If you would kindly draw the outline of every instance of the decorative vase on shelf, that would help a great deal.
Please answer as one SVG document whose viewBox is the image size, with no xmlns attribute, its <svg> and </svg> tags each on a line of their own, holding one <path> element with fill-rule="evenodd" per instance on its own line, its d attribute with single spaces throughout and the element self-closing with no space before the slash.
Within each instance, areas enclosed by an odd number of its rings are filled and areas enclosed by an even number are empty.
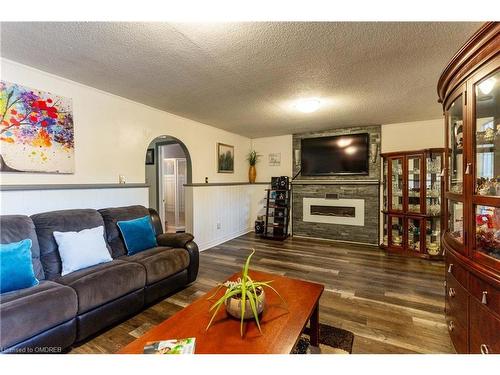
<svg viewBox="0 0 500 375">
<path fill-rule="evenodd" d="M 256 177 L 256 169 L 255 165 L 256 165 L 261 155 L 259 155 L 255 150 L 251 150 L 247 156 L 247 160 L 249 163 L 249 182 L 251 183 L 255 183 Z"/>
<path fill-rule="evenodd" d="M 248 176 L 250 184 L 251 183 L 255 183 L 256 179 L 256 169 L 255 165 L 251 165 L 249 168 Z"/>
</svg>

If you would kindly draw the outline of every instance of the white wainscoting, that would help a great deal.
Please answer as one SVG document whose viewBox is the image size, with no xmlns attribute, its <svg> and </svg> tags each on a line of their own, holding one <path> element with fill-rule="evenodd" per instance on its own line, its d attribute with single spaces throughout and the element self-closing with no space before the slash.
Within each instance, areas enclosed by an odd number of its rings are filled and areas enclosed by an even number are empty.
<svg viewBox="0 0 500 375">
<path fill-rule="evenodd" d="M 253 230 L 256 215 L 262 212 L 262 208 L 266 185 L 223 185 L 221 186 L 195 186 L 190 188 L 193 196 L 193 222 L 192 226 L 193 234 L 200 250 L 202 251 L 249 232 Z"/>
<path fill-rule="evenodd" d="M 37 213 L 57 210 L 81 208 L 92 208 L 97 209 L 109 207 L 113 207 L 133 205 L 143 205 L 148 208 L 148 187 L 129 187 L 125 188 L 96 188 L 68 189 L 12 190 L 0 191 L 0 211 L 1 215 L 12 214 L 31 215 Z"/>
<path fill-rule="evenodd" d="M 258 184 L 254 185 L 234 185 L 190 186 L 186 187 L 186 230 L 194 235 L 200 250 L 204 250 L 249 232 L 253 230 L 256 216 L 264 213 L 263 208 L 267 185 Z M 116 188 L 48 189 L 6 190 L 0 192 L 0 214 L 18 214 L 31 215 L 37 213 L 64 209 L 85 208 L 98 208 L 125 206 L 138 204 L 149 207 L 148 187 L 137 187 Z"/>
</svg>

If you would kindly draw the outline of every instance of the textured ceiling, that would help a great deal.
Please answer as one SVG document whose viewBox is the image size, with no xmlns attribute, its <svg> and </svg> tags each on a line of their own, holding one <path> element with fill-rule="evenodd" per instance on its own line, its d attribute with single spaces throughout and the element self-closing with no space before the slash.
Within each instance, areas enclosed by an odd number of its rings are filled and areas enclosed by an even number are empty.
<svg viewBox="0 0 500 375">
<path fill-rule="evenodd" d="M 374 22 L 290 23 L 268 22 L 202 24 L 198 23 L 22 23 L 1 23 L 1 56 L 182 116 L 253 138 L 346 126 L 404 122 L 440 118 L 441 111 L 435 88 L 440 73 L 452 56 L 481 24 L 477 23 L 388 23 Z M 318 112 L 308 114 L 300 113 L 293 108 L 293 101 L 303 97 L 319 97 L 324 104 Z"/>
</svg>

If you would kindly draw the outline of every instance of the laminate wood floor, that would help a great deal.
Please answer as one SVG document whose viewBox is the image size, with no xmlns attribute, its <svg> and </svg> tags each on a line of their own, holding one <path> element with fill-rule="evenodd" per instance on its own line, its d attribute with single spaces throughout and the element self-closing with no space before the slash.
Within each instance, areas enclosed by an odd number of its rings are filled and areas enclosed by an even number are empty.
<svg viewBox="0 0 500 375">
<path fill-rule="evenodd" d="M 181 309 L 235 272 L 240 269 L 251 248 L 257 249 L 250 266 L 254 269 L 322 283 L 326 286 L 320 302 L 320 322 L 349 330 L 355 334 L 353 353 L 454 353 L 444 318 L 444 263 L 390 255 L 375 247 L 299 238 L 292 238 L 284 242 L 261 239 L 250 233 L 200 253 L 200 271 L 197 281 L 185 289 L 106 331 L 85 343 L 72 349 L 71 353 L 113 353 Z"/>
</svg>

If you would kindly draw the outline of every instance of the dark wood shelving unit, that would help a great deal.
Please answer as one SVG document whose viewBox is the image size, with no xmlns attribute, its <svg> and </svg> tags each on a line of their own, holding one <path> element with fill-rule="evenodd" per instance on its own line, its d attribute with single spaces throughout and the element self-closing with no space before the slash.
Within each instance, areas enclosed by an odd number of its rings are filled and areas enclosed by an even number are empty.
<svg viewBox="0 0 500 375">
<path fill-rule="evenodd" d="M 265 210 L 266 208 L 264 231 L 261 235 L 262 238 L 284 241 L 289 235 L 288 231 L 290 218 L 291 192 L 289 183 L 288 181 L 285 187 L 266 189 L 267 196 L 266 197 L 266 203 Z"/>
</svg>

